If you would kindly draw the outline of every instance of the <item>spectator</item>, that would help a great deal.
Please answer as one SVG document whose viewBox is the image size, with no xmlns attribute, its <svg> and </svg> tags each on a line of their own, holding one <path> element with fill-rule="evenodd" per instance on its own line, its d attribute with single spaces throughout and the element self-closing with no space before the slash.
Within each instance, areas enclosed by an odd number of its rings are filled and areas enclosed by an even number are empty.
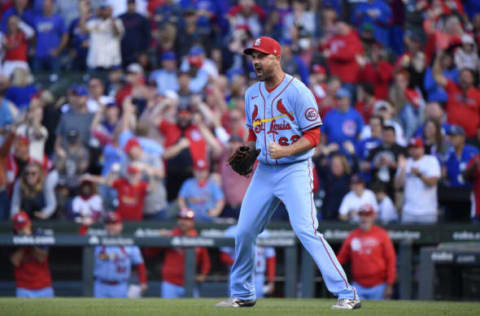
<svg viewBox="0 0 480 316">
<path fill-rule="evenodd" d="M 293 47 L 292 48 L 293 42 L 289 39 L 281 42 L 282 46 L 281 45 L 282 57 L 282 68 L 285 69 L 285 72 L 291 75 L 299 77 L 308 87 L 309 84 L 308 80 L 309 76 L 309 72 L 307 67 L 300 57 L 294 54 Z"/>
<path fill-rule="evenodd" d="M 427 95 L 427 101 L 432 102 L 447 102 L 448 98 L 448 94 L 443 87 L 437 84 L 434 78 L 433 69 L 432 67 L 428 67 L 425 73 L 424 82 L 424 87 L 426 91 Z M 457 67 L 455 67 L 454 61 L 453 57 L 451 53 L 444 53 L 440 59 L 440 66 L 442 70 L 442 73 L 446 78 L 455 82 L 458 82 L 459 72 Z"/>
<path fill-rule="evenodd" d="M 139 142 L 136 138 L 129 139 L 124 148 L 126 153 L 127 159 L 125 160 L 123 168 L 125 169 L 134 162 L 137 165 L 141 165 L 142 169 L 147 173 L 151 184 L 151 188 L 148 193 L 145 200 L 145 205 L 143 211 L 145 219 L 156 219 L 158 220 L 167 218 L 166 209 L 167 207 L 166 192 L 163 182 L 165 175 L 163 164 L 157 156 L 147 154 L 143 151 Z"/>
<path fill-rule="evenodd" d="M 16 68 L 22 68 L 28 71 L 29 67 L 27 61 L 27 48 L 28 40 L 34 36 L 34 30 L 27 24 L 22 21 L 15 15 L 11 15 L 8 19 L 8 25 L 4 39 L 5 55 L 1 73 L 8 78 L 9 78 Z M 5 21 L 5 14 L 2 20 Z"/>
<path fill-rule="evenodd" d="M 103 216 L 103 211 L 102 198 L 96 192 L 96 188 L 94 183 L 89 181 L 81 181 L 79 188 L 79 193 L 73 198 L 72 205 L 72 215 L 75 222 L 82 224 L 83 231 L 86 232 L 89 226 L 95 223 L 100 221 Z"/>
<path fill-rule="evenodd" d="M 69 191 L 71 193 L 75 192 L 79 185 L 80 184 L 79 177 L 87 171 L 89 164 L 90 156 L 89 152 L 80 139 L 79 131 L 75 129 L 72 129 L 67 132 L 65 146 L 58 153 L 55 157 L 55 165 L 58 172 L 60 181 Z"/>
<path fill-rule="evenodd" d="M 193 74 L 190 81 L 189 86 L 190 91 L 198 95 L 205 87 L 209 81 L 209 80 L 218 78 L 218 70 L 214 62 L 210 59 L 206 58 L 204 49 L 200 46 L 195 46 L 191 48 L 189 53 L 188 58 L 184 59 L 180 67 L 182 72 L 189 72 Z"/>
<path fill-rule="evenodd" d="M 13 217 L 22 210 L 25 212 L 32 218 L 44 220 L 52 216 L 56 209 L 56 200 L 54 190 L 53 177 L 45 174 L 41 166 L 37 163 L 29 163 L 24 169 L 20 177 L 14 184 L 11 205 L 11 216 Z"/>
<path fill-rule="evenodd" d="M 184 286 L 184 278 L 185 256 L 183 251 L 179 251 L 173 248 L 165 248 L 164 261 L 162 267 L 162 298 L 183 298 L 186 294 Z M 194 229 L 195 224 L 194 220 L 195 216 L 194 211 L 189 209 L 181 209 L 178 214 L 177 224 L 169 236 L 181 236 L 194 237 L 198 235 L 197 231 Z M 195 265 L 197 273 L 195 279 L 197 286 L 205 281 L 211 267 L 210 258 L 207 248 L 195 248 Z M 146 250 L 147 257 L 152 257 L 163 251 L 162 249 L 150 248 Z M 198 287 L 195 287 L 193 293 L 194 297 L 199 297 L 199 292 Z"/>
<path fill-rule="evenodd" d="M 357 85 L 355 109 L 361 114 L 364 122 L 369 122 L 372 115 L 374 111 L 374 106 L 377 100 L 374 96 L 373 85 L 367 82 L 366 82 L 361 84 Z"/>
<path fill-rule="evenodd" d="M 166 159 L 167 173 L 167 188 L 168 200 L 172 201 L 176 199 L 180 188 L 184 181 L 192 176 L 193 167 L 199 161 L 207 162 L 209 150 L 211 149 L 213 156 L 217 156 L 222 151 L 216 139 L 210 131 L 199 119 L 194 123 L 193 118 L 194 114 L 198 118 L 198 113 L 192 114 L 193 107 L 188 104 L 180 104 L 177 109 L 176 118 L 176 123 L 163 118 L 158 127 L 159 132 L 165 138 L 165 152 L 162 157 Z"/>
<path fill-rule="evenodd" d="M 119 16 L 119 18 L 123 23 L 125 30 L 125 34 L 121 41 L 122 62 L 125 67 L 131 63 L 139 62 L 139 57 L 146 53 L 151 43 L 151 36 L 150 25 L 147 19 L 136 11 L 136 0 L 122 0 L 127 2 L 127 12 Z"/>
<path fill-rule="evenodd" d="M 333 109 L 325 116 L 322 131 L 327 144 L 336 143 L 342 152 L 349 155 L 354 154 L 354 149 L 357 143 L 359 135 L 363 127 L 363 120 L 360 114 L 350 106 L 350 94 L 347 89 L 341 89 L 337 91 L 336 95 L 338 102 L 337 108 Z"/>
<path fill-rule="evenodd" d="M 230 29 L 233 30 L 237 29 L 238 26 L 242 26 L 247 28 L 252 35 L 253 38 L 256 38 L 260 36 L 262 32 L 262 25 L 266 17 L 266 13 L 263 8 L 258 5 L 252 0 L 239 0 L 238 4 L 232 7 L 228 13 L 228 18 L 230 25 Z"/>
<path fill-rule="evenodd" d="M 346 158 L 343 154 L 337 152 L 337 153 L 332 154 L 329 160 L 325 160 L 320 165 L 316 165 L 320 186 L 324 190 L 325 194 L 320 211 L 321 211 L 318 217 L 322 220 L 337 220 L 339 216 L 339 209 L 343 199 L 349 191 L 351 169 Z"/>
<path fill-rule="evenodd" d="M 116 211 L 123 219 L 133 221 L 141 221 L 143 218 L 143 211 L 145 203 L 145 199 L 149 191 L 153 190 L 153 186 L 142 180 L 142 173 L 146 173 L 150 169 L 144 169 L 144 166 L 137 163 L 128 166 L 126 172 L 126 176 L 115 179 L 112 172 L 105 177 L 90 175 L 88 174 L 82 177 L 82 180 L 89 181 L 111 187 L 117 191 L 118 201 L 118 206 Z"/>
<path fill-rule="evenodd" d="M 154 72 L 150 75 L 150 81 L 156 85 L 158 95 L 164 95 L 168 91 L 173 91 L 178 92 L 179 88 L 178 76 L 177 72 L 176 55 L 172 52 L 164 52 L 161 57 L 162 67 Z"/>
<path fill-rule="evenodd" d="M 180 209 L 189 208 L 195 211 L 195 219 L 200 222 L 211 222 L 220 215 L 224 207 L 225 203 L 224 195 L 217 183 L 212 180 L 209 176 L 209 166 L 206 161 L 198 160 L 195 165 L 193 173 L 194 173 L 194 177 L 185 181 L 180 189 L 178 199 Z"/>
<path fill-rule="evenodd" d="M 92 136 L 96 138 L 100 145 L 106 145 L 112 143 L 115 137 L 115 132 L 120 121 L 119 113 L 120 113 L 119 107 L 115 103 L 111 102 L 104 105 L 102 104 L 95 114 L 94 118 L 91 125 L 91 130 Z"/>
<path fill-rule="evenodd" d="M 36 97 L 32 102 L 26 116 L 26 121 L 18 126 L 17 130 L 17 134 L 24 137 L 28 139 L 29 145 L 29 157 L 34 161 L 41 163 L 47 159 L 45 153 L 45 146 L 48 136 L 48 131 L 42 124 L 43 114 L 43 110 L 41 107 L 40 101 Z"/>
<path fill-rule="evenodd" d="M 427 123 L 430 120 L 436 121 L 440 125 L 441 135 L 446 135 L 451 125 L 447 121 L 447 117 L 440 103 L 436 102 L 428 102 L 425 111 L 425 123 L 419 126 L 415 134 L 415 137 L 420 137 L 424 134 L 424 130 Z"/>
<path fill-rule="evenodd" d="M 374 224 L 376 213 L 372 206 L 368 205 L 361 208 L 358 213 L 360 218 L 359 227 L 350 233 L 344 242 L 337 256 L 339 261 L 343 265 L 350 261 L 352 265 L 353 284 L 361 300 L 378 300 L 391 298 L 393 291 L 393 287 L 396 277 L 396 258 L 394 246 L 386 230 Z"/>
<path fill-rule="evenodd" d="M 0 221 L 6 220 L 10 218 L 10 207 L 9 188 L 9 184 L 7 163 L 9 156 L 10 150 L 15 139 L 15 130 L 9 128 L 7 136 L 5 137 L 1 146 L 0 147 L 0 210 Z"/>
<path fill-rule="evenodd" d="M 10 255 L 10 261 L 14 268 L 14 273 L 16 284 L 16 296 L 23 298 L 50 298 L 54 297 L 54 292 L 52 287 L 52 283 L 48 259 L 48 248 L 36 246 L 25 246 L 21 247 L 17 247 L 14 252 Z M 33 232 L 32 225 L 28 214 L 22 211 L 13 216 L 13 220 L 14 234 L 20 236 L 42 235 L 42 231 Z"/>
<path fill-rule="evenodd" d="M 96 113 L 101 107 L 113 102 L 114 102 L 113 98 L 109 96 L 105 95 L 105 87 L 103 82 L 100 78 L 94 77 L 89 80 L 88 87 L 89 97 L 87 101 L 87 106 L 88 112 L 92 113 Z"/>
<path fill-rule="evenodd" d="M 180 60 L 187 55 L 192 47 L 199 44 L 206 44 L 206 39 L 200 35 L 197 23 L 198 16 L 196 11 L 190 8 L 183 11 L 182 18 L 183 16 L 182 23 L 178 23 L 178 28 L 175 33 L 175 38 L 173 50 L 174 50 Z M 168 50 L 172 49 L 171 46 Z"/>
<path fill-rule="evenodd" d="M 30 102 L 32 98 L 37 92 L 37 90 L 32 82 L 32 77 L 28 70 L 23 68 L 17 67 L 12 74 L 12 78 L 10 87 L 7 90 L 5 94 L 5 98 L 9 100 L 21 111 L 25 111 L 29 106 Z"/>
<path fill-rule="evenodd" d="M 66 139 L 68 133 L 73 130 L 76 130 L 83 145 L 87 147 L 90 140 L 90 127 L 94 117 L 94 113 L 88 113 L 87 106 L 86 104 L 88 99 L 88 92 L 85 86 L 81 85 L 74 85 L 71 90 L 71 104 L 69 105 L 70 109 L 61 115 L 60 121 L 56 128 L 55 154 L 61 157 L 66 157 L 65 149 L 67 144 Z"/>
<path fill-rule="evenodd" d="M 125 246 L 121 245 L 119 246 L 96 246 L 94 252 L 95 259 L 94 264 L 94 274 L 95 278 L 94 287 L 94 297 L 101 298 L 126 298 L 128 293 L 128 284 L 131 273 L 131 265 L 137 268 L 140 283 L 141 293 L 144 293 L 148 289 L 147 282 L 146 270 L 142 255 L 138 246 Z M 105 220 L 105 226 L 108 236 L 115 237 L 121 235 L 123 228 L 122 217 L 117 213 L 108 213 Z"/>
<path fill-rule="evenodd" d="M 406 153 L 404 148 L 396 143 L 396 136 L 394 127 L 388 125 L 383 127 L 382 138 L 382 144 L 372 150 L 366 160 L 367 162 L 371 162 L 369 166 L 364 166 L 363 170 L 366 171 L 370 170 L 372 177 L 372 181 L 383 183 L 386 187 L 388 195 L 394 200 L 394 178 L 400 156 L 406 157 Z"/>
<path fill-rule="evenodd" d="M 58 73 L 60 69 L 60 55 L 67 44 L 68 40 L 68 33 L 63 19 L 60 15 L 54 14 L 54 0 L 43 0 L 43 15 L 37 15 L 34 17 L 33 24 L 36 34 L 36 43 L 35 56 L 33 66 L 35 72 L 44 71 Z"/>
<path fill-rule="evenodd" d="M 343 83 L 350 87 L 357 82 L 360 71 L 360 67 L 357 61 L 357 56 L 361 56 L 363 53 L 363 48 L 360 40 L 355 30 L 354 30 L 346 23 L 339 20 L 335 23 L 334 34 L 323 47 L 323 55 L 327 60 L 329 70 L 331 74 L 339 77 Z M 352 88 L 348 90 L 352 92 Z"/>
<path fill-rule="evenodd" d="M 382 100 L 380 100 L 374 103 L 374 115 L 377 115 L 383 118 L 383 126 L 392 126 L 395 130 L 396 139 L 396 143 L 402 146 L 406 145 L 406 141 L 404 135 L 403 130 L 401 126 L 397 121 L 393 119 L 394 110 L 389 102 Z M 371 136 L 371 130 L 369 124 L 363 128 L 360 138 L 363 139 L 367 138 Z"/>
<path fill-rule="evenodd" d="M 383 143 L 382 136 L 384 127 L 383 116 L 375 115 L 370 118 L 369 125 L 371 132 L 371 136 L 367 138 L 362 139 L 358 142 L 358 146 L 356 148 L 356 154 L 359 160 L 364 161 L 369 157 L 371 151 L 379 146 Z M 369 168 L 364 168 L 360 165 L 360 169 L 364 169 L 368 171 L 371 169 Z"/>
<path fill-rule="evenodd" d="M 297 27 L 300 31 L 300 32 L 309 37 L 313 36 L 316 30 L 315 17 L 314 12 L 307 7 L 309 6 L 308 1 L 302 0 L 294 0 L 292 3 L 292 8 L 291 12 L 287 13 L 284 18 L 285 22 L 284 29 L 282 36 L 284 36 L 292 31 L 292 28 Z M 288 35 L 286 36 L 288 39 Z"/>
<path fill-rule="evenodd" d="M 350 184 L 351 191 L 345 195 L 340 206 L 339 211 L 339 218 L 343 221 L 347 221 L 358 222 L 359 218 L 358 213 L 363 206 L 368 204 L 371 205 L 374 211 L 378 213 L 378 207 L 376 199 L 374 193 L 370 190 L 365 188 L 365 183 L 361 176 L 356 174 L 351 177 Z"/>
<path fill-rule="evenodd" d="M 441 176 L 440 164 L 434 156 L 426 155 L 423 142 L 420 138 L 412 138 L 409 142 L 408 147 L 410 158 L 406 159 L 402 157 L 399 158 L 397 171 L 395 179 L 395 186 L 398 190 L 404 188 L 404 200 L 401 219 L 401 223 L 435 223 L 437 220 L 438 207 L 437 202 L 437 184 Z"/>
<path fill-rule="evenodd" d="M 426 153 L 435 156 L 441 161 L 445 160 L 444 155 L 446 154 L 448 145 L 444 138 L 442 134 L 442 129 L 438 121 L 432 119 L 428 119 L 425 123 L 421 137 L 424 143 Z"/>
<path fill-rule="evenodd" d="M 90 70 L 104 70 L 120 66 L 122 61 L 121 56 L 121 52 L 120 41 L 124 33 L 124 27 L 120 19 L 112 17 L 112 6 L 105 1 L 102 1 L 97 16 L 87 21 L 89 12 L 88 12 L 86 7 L 82 7 L 80 25 L 83 32 L 90 34 L 90 41 L 87 59 L 87 65 Z"/>
<path fill-rule="evenodd" d="M 70 44 L 69 45 L 71 49 L 70 53 L 72 58 L 72 68 L 77 71 L 83 71 L 87 70 L 86 61 L 90 43 L 89 40 L 89 34 L 82 29 L 80 22 L 82 17 L 76 17 L 70 22 L 68 31 Z M 90 16 L 90 10 L 91 12 L 90 4 L 88 0 L 78 0 L 78 12 L 85 12 L 85 16 Z"/>
<path fill-rule="evenodd" d="M 465 129 L 467 138 L 474 142 L 477 142 L 478 127 L 480 126 L 480 115 L 479 111 L 480 105 L 480 92 L 474 85 L 474 76 L 471 70 L 467 68 L 461 70 L 458 84 L 446 78 L 442 73 L 440 65 L 440 60 L 443 54 L 438 54 L 434 64 L 434 79 L 440 86 L 444 87 L 448 95 L 448 99 L 446 105 L 447 118 L 449 123 L 461 126 Z"/>
<path fill-rule="evenodd" d="M 381 0 L 368 0 L 367 2 L 356 5 L 353 15 L 354 25 L 361 26 L 367 24 L 373 25 L 373 30 L 374 36 L 376 41 L 380 43 L 386 47 L 390 44 L 389 39 L 389 27 L 391 22 L 392 14 L 391 10 L 389 6 L 385 1 Z"/>
<path fill-rule="evenodd" d="M 257 245 L 255 247 L 255 293 L 257 298 L 262 298 L 266 295 L 272 295 L 275 288 L 276 256 L 275 249 L 272 247 L 265 247 Z M 220 261 L 226 265 L 230 269 L 234 262 L 235 254 L 235 247 L 222 247 L 220 250 Z M 234 238 L 236 231 L 236 225 L 226 229 L 224 236 L 227 237 Z M 261 239 L 270 237 L 268 230 L 265 230 L 257 237 Z M 267 277 L 267 284 L 265 284 L 265 277 Z"/>
<path fill-rule="evenodd" d="M 375 44 L 370 53 L 369 60 L 356 59 L 365 62 L 359 64 L 362 68 L 360 75 L 361 81 L 365 81 L 371 84 L 374 89 L 374 93 L 370 93 L 377 99 L 387 99 L 389 86 L 393 78 L 393 66 L 389 62 L 388 63 L 386 49 L 379 44 Z"/>
<path fill-rule="evenodd" d="M 7 30 L 7 26 L 11 17 L 14 16 L 18 18 L 18 20 L 23 22 L 31 26 L 33 25 L 33 21 L 34 17 L 33 11 L 28 8 L 29 0 L 14 0 L 14 5 L 8 9 L 3 13 L 1 25 L 1 31 L 4 32 Z"/>
<path fill-rule="evenodd" d="M 478 149 L 471 145 L 465 144 L 465 132 L 463 128 L 454 124 L 449 130 L 448 134 L 451 146 L 446 153 L 442 168 L 445 180 L 441 184 L 439 188 L 439 196 L 441 205 L 445 207 L 445 219 L 449 222 L 469 221 L 471 206 L 470 200 L 471 192 L 471 184 L 464 179 L 462 175 L 467 165 L 471 159 L 479 153 Z"/>
<path fill-rule="evenodd" d="M 232 135 L 221 157 L 218 165 L 221 179 L 221 190 L 224 192 L 226 205 L 220 216 L 223 217 L 238 218 L 242 201 L 246 191 L 250 182 L 249 178 L 241 176 L 232 170 L 228 162 L 230 155 L 243 144 L 243 139 L 236 135 Z"/>
<path fill-rule="evenodd" d="M 397 210 L 391 198 L 387 195 L 387 191 L 385 186 L 378 182 L 372 185 L 372 190 L 375 194 L 377 200 L 378 206 L 378 218 L 382 224 L 387 224 L 398 221 L 398 215 Z"/>
<path fill-rule="evenodd" d="M 460 69 L 468 68 L 475 72 L 479 70 L 480 64 L 480 60 L 478 55 L 478 51 L 474 39 L 470 35 L 464 34 L 462 37 L 462 46 L 456 49 L 454 58 L 456 67 Z"/>
</svg>

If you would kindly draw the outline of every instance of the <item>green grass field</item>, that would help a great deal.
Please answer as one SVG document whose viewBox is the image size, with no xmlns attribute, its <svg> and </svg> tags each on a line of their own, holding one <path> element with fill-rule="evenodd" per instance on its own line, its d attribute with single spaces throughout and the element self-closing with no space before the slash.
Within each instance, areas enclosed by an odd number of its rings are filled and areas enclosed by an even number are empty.
<svg viewBox="0 0 480 316">
<path fill-rule="evenodd" d="M 323 315 L 388 316 L 402 315 L 409 316 L 419 315 L 423 316 L 432 315 L 439 316 L 450 315 L 454 316 L 467 315 L 480 316 L 480 303 L 432 302 L 402 301 L 364 301 L 361 309 L 352 311 L 345 311 L 329 310 L 335 300 L 314 299 L 260 299 L 255 307 L 238 309 L 226 308 L 215 308 L 216 299 L 185 299 L 181 300 L 147 299 L 134 300 L 130 299 L 102 299 L 78 298 L 32 299 L 0 298 L 0 315 L 5 316 L 13 315 L 17 316 L 24 315 L 32 316 L 37 315 L 86 315 L 90 316 L 103 315 L 119 316 L 126 315 L 147 315 L 151 316 L 162 315 L 256 315 L 274 316 L 295 315 L 303 316 L 310 315 L 325 316 Z"/>
</svg>

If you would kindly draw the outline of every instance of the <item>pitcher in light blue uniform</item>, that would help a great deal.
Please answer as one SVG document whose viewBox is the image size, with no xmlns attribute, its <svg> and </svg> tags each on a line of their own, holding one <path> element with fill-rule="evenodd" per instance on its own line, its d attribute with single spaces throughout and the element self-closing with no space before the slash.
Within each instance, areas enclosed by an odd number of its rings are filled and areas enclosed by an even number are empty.
<svg viewBox="0 0 480 316">
<path fill-rule="evenodd" d="M 232 298 L 216 305 L 220 307 L 249 307 L 256 304 L 254 274 L 255 241 L 270 219 L 277 205 L 282 201 L 286 207 L 292 228 L 319 268 L 328 289 L 340 299 L 332 308 L 339 309 L 355 309 L 361 306 L 355 290 L 349 283 L 345 274 L 334 253 L 322 235 L 317 230 L 318 225 L 313 197 L 313 179 L 311 158 L 320 139 L 320 126 L 322 122 L 319 116 L 316 102 L 312 93 L 301 81 L 283 72 L 280 61 L 280 45 L 273 38 L 261 37 L 254 41 L 253 46 L 245 50 L 245 54 L 251 55 L 253 66 L 259 81 L 248 88 L 245 95 L 245 107 L 249 136 L 247 146 L 262 150 L 258 157 L 259 163 L 242 203 L 235 239 L 235 261 L 232 267 L 230 286 Z"/>
</svg>

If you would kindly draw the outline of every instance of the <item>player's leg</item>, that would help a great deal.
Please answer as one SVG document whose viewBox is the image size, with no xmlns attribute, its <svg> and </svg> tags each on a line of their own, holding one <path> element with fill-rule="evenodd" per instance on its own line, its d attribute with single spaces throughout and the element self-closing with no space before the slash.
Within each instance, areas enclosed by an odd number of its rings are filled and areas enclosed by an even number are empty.
<svg viewBox="0 0 480 316">
<path fill-rule="evenodd" d="M 184 297 L 185 291 L 183 287 L 164 281 L 162 283 L 162 298 L 179 298 Z"/>
<path fill-rule="evenodd" d="M 362 300 L 369 299 L 369 293 L 368 288 L 365 288 L 356 282 L 352 282 L 352 286 L 356 289 L 358 297 Z"/>
<path fill-rule="evenodd" d="M 259 164 L 243 200 L 238 221 L 235 238 L 235 260 L 231 270 L 230 281 L 230 292 L 232 297 L 242 300 L 255 300 L 255 285 L 254 281 L 255 267 L 254 262 L 256 237 L 260 234 L 271 217 L 279 201 L 273 194 L 273 176 L 275 167 Z"/>
<path fill-rule="evenodd" d="M 108 292 L 105 285 L 104 285 L 100 282 L 99 281 L 95 281 L 94 284 L 94 297 L 99 298 L 108 297 L 106 296 Z"/>
<path fill-rule="evenodd" d="M 256 273 L 255 276 L 255 281 L 256 297 L 259 298 L 263 298 L 264 296 L 264 290 L 265 282 L 265 278 L 263 273 Z"/>
<path fill-rule="evenodd" d="M 120 282 L 120 283 L 113 286 L 112 287 L 112 293 L 113 293 L 112 297 L 119 298 L 127 298 L 128 294 L 128 283 L 126 282 Z"/>
<path fill-rule="evenodd" d="M 358 299 L 354 288 L 349 283 L 342 267 L 339 263 L 334 252 L 323 236 L 317 231 L 318 223 L 316 215 L 316 210 L 313 199 L 313 178 L 311 164 L 310 160 L 290 165 L 284 167 L 278 175 L 278 179 L 275 189 L 275 194 L 282 200 L 286 207 L 288 212 L 291 225 L 303 245 L 311 255 L 321 272 L 327 287 L 330 291 L 341 299 Z"/>
<path fill-rule="evenodd" d="M 386 283 L 381 283 L 381 284 L 374 286 L 370 288 L 370 298 L 368 299 L 377 300 L 383 300 L 386 287 Z"/>
<path fill-rule="evenodd" d="M 19 298 L 32 298 L 31 290 L 26 289 L 22 288 L 16 288 L 16 296 Z"/>
<path fill-rule="evenodd" d="M 52 287 L 48 287 L 36 291 L 35 296 L 35 297 L 42 298 L 53 298 L 54 296 L 54 292 Z"/>
</svg>

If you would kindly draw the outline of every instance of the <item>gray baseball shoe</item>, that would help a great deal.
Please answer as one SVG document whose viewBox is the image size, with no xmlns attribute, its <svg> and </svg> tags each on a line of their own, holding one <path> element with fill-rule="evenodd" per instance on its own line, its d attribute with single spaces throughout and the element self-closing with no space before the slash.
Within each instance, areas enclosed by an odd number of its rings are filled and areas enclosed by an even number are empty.
<svg viewBox="0 0 480 316">
<path fill-rule="evenodd" d="M 338 299 L 337 303 L 330 308 L 334 309 L 351 310 L 360 308 L 361 307 L 361 303 L 360 300 L 350 299 Z"/>
<path fill-rule="evenodd" d="M 216 307 L 252 307 L 256 304 L 256 300 L 242 300 L 235 298 L 229 298 L 229 299 L 222 301 L 216 304 Z"/>
</svg>

